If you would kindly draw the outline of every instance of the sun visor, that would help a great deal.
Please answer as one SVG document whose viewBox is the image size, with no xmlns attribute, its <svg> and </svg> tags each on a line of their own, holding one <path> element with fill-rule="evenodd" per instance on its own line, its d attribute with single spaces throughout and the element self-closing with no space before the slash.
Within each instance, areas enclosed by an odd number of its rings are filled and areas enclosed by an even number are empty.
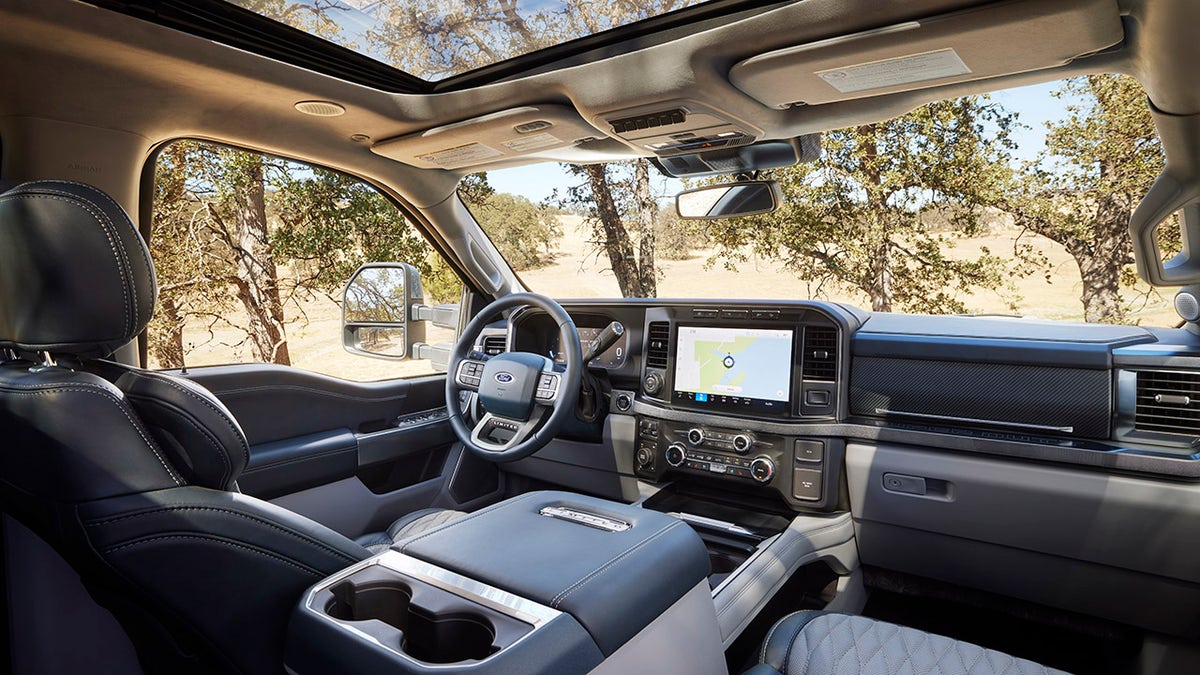
<svg viewBox="0 0 1200 675">
<path fill-rule="evenodd" d="M 769 52 L 735 64 L 728 75 L 733 84 L 763 104 L 777 108 L 835 102 L 1056 67 L 1122 42 L 1124 35 L 1118 4 L 1112 0 L 1071 0 L 1051 3 L 1044 0 L 1014 0 Z"/>
<path fill-rule="evenodd" d="M 574 146 L 604 136 L 569 107 L 558 105 L 540 105 L 510 109 L 412 134 L 379 141 L 370 148 L 376 154 L 420 168 L 456 169 L 481 167 L 496 162 L 537 155 Z"/>
</svg>

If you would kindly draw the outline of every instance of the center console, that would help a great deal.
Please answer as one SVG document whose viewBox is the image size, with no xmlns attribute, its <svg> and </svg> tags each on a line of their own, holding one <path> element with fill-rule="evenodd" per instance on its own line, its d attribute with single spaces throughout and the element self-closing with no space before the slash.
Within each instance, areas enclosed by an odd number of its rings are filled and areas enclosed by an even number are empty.
<svg viewBox="0 0 1200 675">
<path fill-rule="evenodd" d="M 656 511 L 563 492 L 532 492 L 510 499 L 408 540 L 313 586 L 295 612 L 289 628 L 286 664 L 291 673 L 535 673 L 640 672 L 669 656 L 672 670 L 705 674 L 724 672 L 720 630 L 708 584 L 709 556 L 698 535 L 679 519 Z M 664 642 L 676 643 L 683 633 L 697 640 L 684 654 L 661 649 Z"/>
<path fill-rule="evenodd" d="M 812 433 L 813 423 L 836 421 L 844 398 L 841 391 L 845 331 L 838 320 L 816 307 L 791 304 L 776 306 L 703 306 L 647 308 L 646 313 L 644 361 L 640 391 L 632 393 L 632 412 L 637 418 L 637 439 L 633 461 L 635 476 L 654 483 L 675 480 L 704 482 L 724 489 L 772 496 L 792 510 L 827 510 L 838 505 L 843 440 Z"/>
</svg>

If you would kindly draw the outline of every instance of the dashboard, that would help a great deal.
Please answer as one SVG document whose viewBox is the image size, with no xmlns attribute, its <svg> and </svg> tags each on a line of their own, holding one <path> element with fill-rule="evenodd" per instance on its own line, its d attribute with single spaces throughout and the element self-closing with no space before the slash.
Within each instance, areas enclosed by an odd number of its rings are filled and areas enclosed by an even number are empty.
<svg viewBox="0 0 1200 675">
<path fill-rule="evenodd" d="M 1200 461 L 1192 461 L 1192 441 L 1200 435 L 1200 413 L 1179 414 L 1185 392 L 1200 388 L 1200 345 L 1185 331 L 988 318 L 867 313 L 850 307 L 822 302 L 683 301 L 629 299 L 564 301 L 585 344 L 613 320 L 623 323 L 626 334 L 591 365 L 612 387 L 610 415 L 630 418 L 632 436 L 620 452 L 629 454 L 632 476 L 654 483 L 685 481 L 740 493 L 745 499 L 770 499 L 794 510 L 826 510 L 838 507 L 847 441 L 890 442 L 1134 473 L 1200 480 Z M 556 325 L 542 313 L 528 309 L 510 318 L 509 348 L 560 358 Z"/>
<path fill-rule="evenodd" d="M 835 508 L 840 478 L 839 465 L 844 443 L 839 439 L 812 434 L 808 422 L 835 422 L 845 404 L 845 342 L 859 321 L 849 311 L 814 303 L 678 303 L 646 300 L 564 302 L 585 345 L 613 320 L 623 323 L 626 333 L 590 366 L 604 372 L 613 388 L 612 413 L 635 418 L 635 438 L 629 439 L 633 473 L 642 480 L 699 482 L 778 503 L 780 510 Z M 540 353 L 561 363 L 560 339 L 555 323 L 541 311 L 529 309 L 512 316 L 510 341 L 513 349 Z"/>
</svg>

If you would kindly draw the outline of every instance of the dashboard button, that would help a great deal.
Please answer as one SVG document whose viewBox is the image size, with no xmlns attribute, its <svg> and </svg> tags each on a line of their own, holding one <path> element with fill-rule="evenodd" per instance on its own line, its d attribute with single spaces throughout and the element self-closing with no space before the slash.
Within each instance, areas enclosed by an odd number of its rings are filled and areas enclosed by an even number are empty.
<svg viewBox="0 0 1200 675">
<path fill-rule="evenodd" d="M 795 440 L 795 457 L 796 461 L 800 462 L 819 463 L 823 461 L 824 455 L 824 445 L 821 441 L 799 440 Z"/>
<path fill-rule="evenodd" d="M 821 488 L 822 474 L 820 470 L 796 468 L 793 472 L 793 496 L 797 499 L 812 501 L 820 501 L 822 490 Z"/>
<path fill-rule="evenodd" d="M 654 395 L 661 391 L 663 383 L 662 377 L 656 373 L 650 373 L 645 376 L 643 383 L 643 389 L 647 394 Z"/>
<path fill-rule="evenodd" d="M 806 392 L 805 399 L 805 403 L 810 406 L 819 407 L 824 407 L 829 405 L 829 392 L 821 390 L 810 390 Z"/>
</svg>

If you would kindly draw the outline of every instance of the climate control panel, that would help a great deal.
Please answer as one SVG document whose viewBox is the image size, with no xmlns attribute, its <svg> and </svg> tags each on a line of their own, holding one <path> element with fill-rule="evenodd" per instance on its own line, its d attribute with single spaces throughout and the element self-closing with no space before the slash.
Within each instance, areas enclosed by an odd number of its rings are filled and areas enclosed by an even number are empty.
<svg viewBox="0 0 1200 675">
<path fill-rule="evenodd" d="M 799 506 L 818 507 L 831 502 L 825 486 L 827 458 L 835 454 L 840 457 L 841 448 L 839 440 L 772 434 L 700 424 L 689 424 L 643 416 L 638 419 L 638 436 L 634 460 L 637 476 L 657 481 L 666 478 L 668 474 L 702 476 L 773 488 L 787 501 Z"/>
</svg>

